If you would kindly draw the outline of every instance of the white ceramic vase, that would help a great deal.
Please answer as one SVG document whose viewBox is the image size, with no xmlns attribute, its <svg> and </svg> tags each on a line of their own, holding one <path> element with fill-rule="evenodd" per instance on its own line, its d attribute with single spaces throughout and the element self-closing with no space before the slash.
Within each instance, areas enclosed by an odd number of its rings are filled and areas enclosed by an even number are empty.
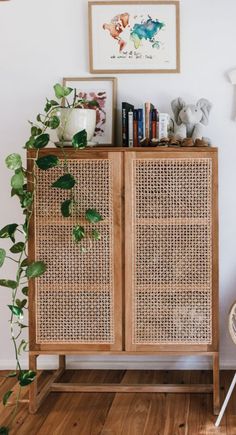
<svg viewBox="0 0 236 435">
<path fill-rule="evenodd" d="M 74 135 L 78 132 L 85 129 L 87 133 L 87 141 L 91 142 L 95 132 L 96 122 L 96 110 L 90 109 L 68 108 L 61 108 L 57 110 L 57 115 L 60 119 L 60 125 L 57 130 L 57 133 L 59 141 L 71 142 Z"/>
</svg>

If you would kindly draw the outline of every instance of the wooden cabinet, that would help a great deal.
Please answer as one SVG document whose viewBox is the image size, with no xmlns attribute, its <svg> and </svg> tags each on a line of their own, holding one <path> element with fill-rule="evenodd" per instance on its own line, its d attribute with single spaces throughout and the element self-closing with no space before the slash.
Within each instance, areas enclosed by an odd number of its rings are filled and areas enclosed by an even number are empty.
<svg viewBox="0 0 236 435">
<path fill-rule="evenodd" d="M 60 210 L 61 202 L 69 198 L 70 191 L 54 189 L 50 186 L 62 173 L 62 166 L 45 171 L 36 169 L 37 181 L 33 217 L 30 229 L 29 252 L 30 260 L 41 259 L 48 265 L 46 274 L 30 283 L 30 366 L 35 369 L 37 356 L 41 354 L 60 354 L 58 372 L 45 388 L 45 394 L 50 390 L 61 389 L 55 379 L 65 369 L 65 355 L 82 353 L 99 354 L 132 354 L 179 355 L 184 354 L 207 355 L 213 358 L 213 385 L 189 386 L 189 391 L 214 391 L 214 408 L 216 413 L 219 403 L 218 355 L 218 250 L 217 207 L 217 150 L 213 148 L 163 148 L 143 148 L 137 149 L 111 148 L 76 151 L 70 148 L 66 151 L 69 170 L 78 181 L 74 191 L 75 197 L 79 204 L 80 214 L 76 217 L 62 218 Z M 101 234 L 101 241 L 83 241 L 81 246 L 72 241 L 72 227 L 79 222 L 90 232 L 93 226 L 84 220 L 84 213 L 89 208 L 96 208 L 104 218 L 97 226 Z M 31 384 L 31 411 L 35 412 L 45 395 L 37 393 L 37 385 Z M 39 155 L 56 154 L 63 160 L 61 149 L 45 149 L 39 151 Z M 28 151 L 28 168 L 31 173 L 35 151 Z M 143 391 L 164 391 L 163 386 L 144 386 Z M 121 386 L 103 386 L 103 391 L 121 391 Z M 124 391 L 134 391 L 134 387 L 124 386 Z M 182 391 L 180 386 L 172 386 L 172 391 Z M 98 391 L 98 386 L 91 387 L 89 391 Z M 69 391 L 69 386 L 62 385 L 62 389 Z M 77 386 L 77 391 L 83 391 L 83 386 Z"/>
</svg>

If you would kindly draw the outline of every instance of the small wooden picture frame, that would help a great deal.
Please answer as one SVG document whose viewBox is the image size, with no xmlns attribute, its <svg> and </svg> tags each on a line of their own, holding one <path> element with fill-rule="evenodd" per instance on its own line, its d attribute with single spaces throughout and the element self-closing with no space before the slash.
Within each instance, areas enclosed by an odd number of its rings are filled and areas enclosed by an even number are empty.
<svg viewBox="0 0 236 435">
<path fill-rule="evenodd" d="M 90 63 L 90 72 L 95 73 L 180 73 L 180 46 L 179 1 L 159 0 L 116 0 L 114 1 L 91 1 L 88 3 L 89 21 L 89 41 Z"/>
<path fill-rule="evenodd" d="M 117 79 L 114 77 L 97 77 L 67 77 L 63 78 L 63 85 L 71 87 L 76 89 L 78 97 L 88 100 L 96 100 L 99 106 L 94 108 L 97 114 L 97 120 L 95 134 L 93 140 L 97 145 L 104 146 L 115 146 L 115 119 L 116 115 Z"/>
</svg>

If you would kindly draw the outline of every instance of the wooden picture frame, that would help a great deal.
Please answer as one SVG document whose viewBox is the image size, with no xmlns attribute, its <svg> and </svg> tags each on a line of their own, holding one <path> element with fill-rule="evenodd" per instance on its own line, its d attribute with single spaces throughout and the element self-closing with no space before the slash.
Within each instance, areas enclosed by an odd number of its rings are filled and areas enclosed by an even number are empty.
<svg viewBox="0 0 236 435">
<path fill-rule="evenodd" d="M 95 73 L 180 73 L 180 44 L 179 1 L 159 0 L 120 0 L 110 1 L 90 1 L 88 4 L 89 26 L 89 50 L 90 72 Z M 150 28 L 152 33 L 150 36 Z"/>
<path fill-rule="evenodd" d="M 114 77 L 100 77 L 67 77 L 63 78 L 63 86 L 68 86 L 76 89 L 80 92 L 82 97 L 86 95 L 86 99 L 97 99 L 100 105 L 98 109 L 98 120 L 95 135 L 93 140 L 100 146 L 115 146 L 116 104 L 117 106 L 117 79 Z"/>
</svg>

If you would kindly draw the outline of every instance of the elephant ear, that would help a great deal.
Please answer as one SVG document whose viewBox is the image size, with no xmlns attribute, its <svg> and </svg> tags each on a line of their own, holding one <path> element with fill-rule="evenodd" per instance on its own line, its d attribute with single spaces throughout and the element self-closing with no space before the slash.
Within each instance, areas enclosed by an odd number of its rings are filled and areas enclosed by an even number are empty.
<svg viewBox="0 0 236 435">
<path fill-rule="evenodd" d="M 186 103 L 179 97 L 171 102 L 172 111 L 173 111 L 176 124 L 179 125 L 182 123 L 182 122 L 179 116 L 180 111 L 185 107 Z"/>
<path fill-rule="evenodd" d="M 210 111 L 212 107 L 212 105 L 207 99 L 201 98 L 197 103 L 197 107 L 201 109 L 202 111 L 202 118 L 200 122 L 205 125 L 207 125 L 208 124 L 209 116 Z"/>
</svg>

